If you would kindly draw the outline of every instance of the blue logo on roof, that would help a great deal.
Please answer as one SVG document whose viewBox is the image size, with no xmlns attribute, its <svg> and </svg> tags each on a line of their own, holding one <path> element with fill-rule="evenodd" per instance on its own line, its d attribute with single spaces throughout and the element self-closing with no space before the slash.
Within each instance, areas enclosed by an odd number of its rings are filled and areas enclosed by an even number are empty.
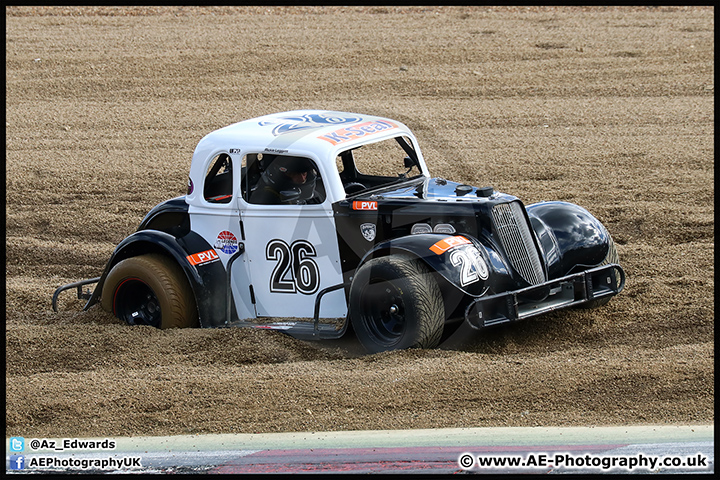
<svg viewBox="0 0 720 480">
<path fill-rule="evenodd" d="M 296 116 L 279 117 L 279 123 L 273 128 L 272 133 L 275 137 L 281 135 L 302 130 L 324 127 L 330 125 L 339 125 L 356 123 L 362 120 L 362 117 L 352 116 L 346 116 L 329 113 L 323 114 L 309 113 Z M 258 124 L 264 126 L 278 123 L 274 121 L 263 121 Z"/>
</svg>

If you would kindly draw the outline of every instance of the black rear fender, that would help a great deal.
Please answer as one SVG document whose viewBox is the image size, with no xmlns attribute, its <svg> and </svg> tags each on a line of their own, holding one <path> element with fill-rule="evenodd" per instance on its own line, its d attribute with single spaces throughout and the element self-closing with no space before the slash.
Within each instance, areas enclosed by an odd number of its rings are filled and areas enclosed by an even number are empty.
<svg viewBox="0 0 720 480">
<path fill-rule="evenodd" d="M 137 231 L 120 242 L 112 254 L 94 291 L 84 308 L 86 310 L 99 301 L 105 280 L 111 269 L 118 263 L 127 258 L 150 253 L 159 253 L 173 258 L 182 269 L 195 296 L 198 312 L 200 325 L 204 327 L 225 325 L 226 312 L 226 271 L 211 245 L 196 233 L 191 232 L 180 238 L 165 232 L 147 229 Z"/>
</svg>

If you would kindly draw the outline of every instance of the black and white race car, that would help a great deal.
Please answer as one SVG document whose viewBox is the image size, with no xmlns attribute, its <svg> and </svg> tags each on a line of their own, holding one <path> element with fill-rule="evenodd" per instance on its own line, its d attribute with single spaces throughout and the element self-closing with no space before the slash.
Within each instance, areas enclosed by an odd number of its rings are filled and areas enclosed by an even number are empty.
<svg viewBox="0 0 720 480">
<path fill-rule="evenodd" d="M 368 352 L 415 347 L 432 348 L 464 321 L 478 329 L 572 306 L 599 307 L 623 289 L 625 276 L 610 234 L 586 209 L 570 203 L 554 201 L 525 206 L 518 198 L 487 187 L 478 188 L 430 176 L 414 134 L 401 122 L 381 117 L 336 111 L 302 110 L 268 115 L 236 123 L 210 133 L 199 142 L 192 157 L 187 195 L 160 203 L 149 212 L 136 231 L 118 244 L 100 277 L 58 287 L 53 298 L 54 310 L 61 291 L 77 287 L 79 298 L 87 299 L 86 309 L 99 302 L 103 308 L 130 324 L 145 324 L 161 328 L 241 326 L 278 329 L 302 339 L 340 338 L 350 326 Z M 93 292 L 82 293 L 82 285 L 98 283 Z"/>
</svg>

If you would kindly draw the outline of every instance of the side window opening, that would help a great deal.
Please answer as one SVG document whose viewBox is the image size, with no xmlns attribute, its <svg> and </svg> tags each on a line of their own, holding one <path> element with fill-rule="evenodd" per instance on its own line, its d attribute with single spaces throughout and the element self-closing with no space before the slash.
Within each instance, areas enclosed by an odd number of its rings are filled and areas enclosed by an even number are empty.
<svg viewBox="0 0 720 480">
<path fill-rule="evenodd" d="M 221 153 L 214 158 L 211 162 L 205 177 L 203 191 L 204 199 L 211 203 L 230 203 L 232 198 L 233 190 L 232 167 L 232 159 L 227 153 Z"/>
<path fill-rule="evenodd" d="M 326 194 L 320 173 L 314 162 L 310 158 L 285 155 L 257 154 L 248 154 L 243 161 L 248 165 L 242 179 L 243 197 L 248 203 L 267 205 L 300 205 L 319 204 L 324 202 Z"/>
<path fill-rule="evenodd" d="M 249 197 L 256 187 L 259 179 L 262 173 L 262 167 L 263 153 L 246 154 L 242 160 L 241 183 L 241 193 L 242 197 L 245 201 L 249 201 Z"/>
</svg>

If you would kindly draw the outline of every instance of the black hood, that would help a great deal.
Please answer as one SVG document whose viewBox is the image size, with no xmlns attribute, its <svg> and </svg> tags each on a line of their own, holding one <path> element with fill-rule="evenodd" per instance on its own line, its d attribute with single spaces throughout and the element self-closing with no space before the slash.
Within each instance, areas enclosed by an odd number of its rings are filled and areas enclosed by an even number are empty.
<svg viewBox="0 0 720 480">
<path fill-rule="evenodd" d="M 418 201 L 418 200 L 464 202 L 475 202 L 489 199 L 507 201 L 515 199 L 514 197 L 497 192 L 491 187 L 477 187 L 446 180 L 442 178 L 429 178 L 421 176 L 364 192 L 354 197 L 355 200 L 395 200 L 404 199 Z"/>
</svg>

